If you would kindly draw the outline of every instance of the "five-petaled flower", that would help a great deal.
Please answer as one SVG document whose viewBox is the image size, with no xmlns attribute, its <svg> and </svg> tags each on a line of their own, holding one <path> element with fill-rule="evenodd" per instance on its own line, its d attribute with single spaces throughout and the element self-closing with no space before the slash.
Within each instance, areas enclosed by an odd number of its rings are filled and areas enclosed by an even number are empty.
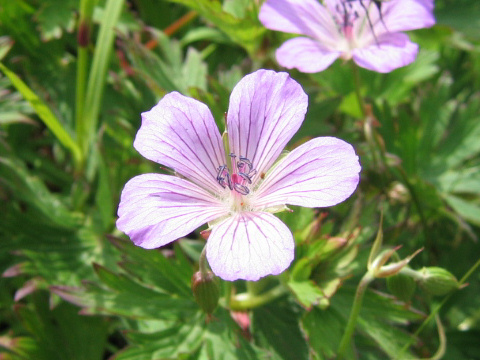
<svg viewBox="0 0 480 360">
<path fill-rule="evenodd" d="M 142 114 L 142 124 L 133 145 L 144 157 L 174 169 L 178 176 L 159 174 L 144 174 L 133 178 L 124 186 L 118 211 L 117 227 L 128 235 L 135 244 L 148 249 L 160 247 L 186 235 L 205 223 L 209 223 L 211 232 L 207 242 L 206 255 L 213 272 L 225 280 L 255 280 L 270 274 L 279 274 L 288 267 L 294 257 L 294 240 L 291 232 L 285 224 L 272 214 L 289 204 L 310 207 L 332 206 L 348 198 L 356 188 L 359 180 L 360 164 L 352 146 L 341 140 L 331 137 L 321 137 L 310 140 L 279 159 L 281 152 L 303 122 L 309 100 L 299 84 L 290 78 L 288 74 L 265 70 L 260 70 L 243 78 L 233 89 L 227 114 L 228 150 L 224 148 L 224 143 L 210 111 L 204 104 L 175 92 L 169 93 L 149 111 Z"/>
<path fill-rule="evenodd" d="M 316 0 L 267 0 L 261 7 L 259 18 L 265 27 L 274 30 L 303 35 L 286 41 L 276 52 L 276 57 L 279 64 L 289 69 L 296 68 L 303 72 L 310 73 L 322 71 L 332 64 L 337 58 L 352 59 L 360 66 L 370 70 L 385 73 L 409 64 L 415 60 L 418 50 L 418 45 L 410 41 L 404 31 L 430 27 L 436 23 L 433 14 L 434 0 L 389 0 L 376 3 L 370 0 L 324 0 L 324 6 Z"/>
</svg>

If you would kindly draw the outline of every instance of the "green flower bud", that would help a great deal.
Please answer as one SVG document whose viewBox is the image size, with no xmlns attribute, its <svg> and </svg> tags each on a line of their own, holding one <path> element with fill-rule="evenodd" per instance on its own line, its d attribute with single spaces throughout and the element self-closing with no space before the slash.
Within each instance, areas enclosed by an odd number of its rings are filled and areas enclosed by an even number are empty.
<svg viewBox="0 0 480 360">
<path fill-rule="evenodd" d="M 413 278 L 409 276 L 400 273 L 386 278 L 386 282 L 388 290 L 397 298 L 405 302 L 409 302 L 414 294 L 416 288 L 416 284 Z"/>
<path fill-rule="evenodd" d="M 428 292 L 433 295 L 438 295 L 436 296 L 444 295 L 450 292 L 459 288 L 460 284 L 454 275 L 448 271 L 442 268 L 438 267 L 423 267 L 419 272 L 422 276 L 420 282 L 423 288 Z"/>
<path fill-rule="evenodd" d="M 203 278 L 200 271 L 193 274 L 191 282 L 192 291 L 194 295 L 196 301 L 205 313 L 210 314 L 217 308 L 220 292 L 218 279 L 211 271 L 207 271 Z"/>
</svg>

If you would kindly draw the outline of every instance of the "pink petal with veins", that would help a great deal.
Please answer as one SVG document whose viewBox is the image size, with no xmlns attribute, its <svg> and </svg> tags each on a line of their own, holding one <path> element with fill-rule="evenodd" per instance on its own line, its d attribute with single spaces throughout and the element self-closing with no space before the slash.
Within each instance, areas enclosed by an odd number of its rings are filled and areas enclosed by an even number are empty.
<svg viewBox="0 0 480 360">
<path fill-rule="evenodd" d="M 160 247 L 188 234 L 200 226 L 212 220 L 228 214 L 228 210 L 222 202 L 202 188 L 189 181 L 173 176 L 157 174 L 144 174 L 133 178 L 126 184 L 122 192 L 118 213 L 119 218 L 116 224 L 119 229 L 128 235 L 136 245 L 149 249 Z"/>
<path fill-rule="evenodd" d="M 304 119 L 308 104 L 308 98 L 301 86 L 286 73 L 279 73 L 269 70 L 259 70 L 246 76 L 236 85 L 231 94 L 227 118 L 227 123 L 230 151 L 236 155 L 248 158 L 258 172 L 252 179 L 254 183 L 261 173 L 267 171 L 299 128 Z"/>
<path fill-rule="evenodd" d="M 286 204 L 308 207 L 326 207 L 335 205 L 345 200 L 355 191 L 359 181 L 359 173 L 361 169 L 357 156 L 351 145 L 339 139 L 331 137 L 320 137 L 309 141 L 290 152 L 285 158 L 268 173 L 263 183 L 261 183 L 251 202 L 255 209 L 259 209 Z"/>
<path fill-rule="evenodd" d="M 149 111 L 142 113 L 142 125 L 135 138 L 134 147 L 140 154 L 148 159 L 169 167 L 190 180 L 214 193 L 223 190 L 216 180 L 218 167 L 226 162 L 223 145 L 219 131 L 208 107 L 199 101 L 184 96 L 174 91 L 164 96 L 160 102 Z"/>
<path fill-rule="evenodd" d="M 214 228 L 207 242 L 207 259 L 214 273 L 223 279 L 231 281 L 241 279 L 255 281 L 262 277 L 272 274 L 277 275 L 284 271 L 290 264 L 294 257 L 294 242 L 292 234 L 286 225 L 272 214 L 257 212 L 240 212 L 225 220 Z"/>
</svg>

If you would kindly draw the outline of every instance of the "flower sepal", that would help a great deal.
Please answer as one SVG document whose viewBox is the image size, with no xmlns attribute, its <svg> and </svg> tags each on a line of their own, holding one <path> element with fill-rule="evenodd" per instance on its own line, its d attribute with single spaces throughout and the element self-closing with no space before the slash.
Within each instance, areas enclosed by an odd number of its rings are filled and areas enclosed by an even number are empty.
<svg viewBox="0 0 480 360">
<path fill-rule="evenodd" d="M 404 259 L 387 264 L 387 263 L 394 255 L 398 257 L 395 252 L 402 246 L 400 246 L 391 249 L 381 250 L 383 239 L 383 232 L 382 228 L 383 224 L 383 213 L 380 220 L 378 232 L 370 253 L 367 265 L 369 273 L 375 278 L 386 278 L 398 274 L 417 254 L 423 250 L 422 247 L 409 256 Z"/>
<path fill-rule="evenodd" d="M 430 294 L 436 296 L 440 296 L 445 295 L 451 291 L 459 289 L 461 285 L 455 276 L 445 269 L 438 267 L 425 267 L 417 271 L 421 275 L 419 278 L 420 285 Z"/>
<path fill-rule="evenodd" d="M 382 251 L 380 255 L 373 261 L 371 268 L 369 268 L 369 272 L 376 278 L 387 278 L 394 275 L 398 274 L 415 256 L 423 250 L 423 248 L 419 249 L 409 256 L 402 260 L 385 265 L 392 256 L 401 246 L 395 248 L 387 250 Z"/>
</svg>

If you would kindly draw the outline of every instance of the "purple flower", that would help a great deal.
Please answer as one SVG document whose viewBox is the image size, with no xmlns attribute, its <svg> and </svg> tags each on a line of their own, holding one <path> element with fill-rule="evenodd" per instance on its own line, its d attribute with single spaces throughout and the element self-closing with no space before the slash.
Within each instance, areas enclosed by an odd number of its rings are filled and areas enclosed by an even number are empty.
<svg viewBox="0 0 480 360">
<path fill-rule="evenodd" d="M 371 0 L 325 0 L 323 5 L 316 0 L 266 0 L 261 8 L 259 17 L 264 26 L 270 29 L 290 33 L 300 34 L 307 37 L 296 37 L 285 42 L 276 52 L 276 57 L 279 64 L 289 69 L 296 68 L 303 72 L 310 73 L 322 71 L 332 64 L 337 58 L 352 59 L 360 66 L 370 70 L 384 73 L 409 64 L 415 60 L 418 49 L 418 45 L 410 41 L 408 36 L 400 31 L 431 27 L 436 23 L 433 14 L 434 0 L 386 0 L 380 2 L 380 8 Z"/>
<path fill-rule="evenodd" d="M 178 176 L 158 174 L 145 174 L 133 178 L 124 186 L 118 211 L 117 227 L 128 235 L 135 244 L 148 249 L 160 247 L 186 235 L 207 222 L 211 229 L 206 251 L 208 261 L 214 273 L 226 280 L 256 280 L 269 274 L 279 274 L 289 266 L 294 256 L 294 242 L 291 230 L 272 213 L 284 210 L 286 204 L 310 207 L 324 207 L 338 204 L 350 196 L 356 188 L 359 180 L 360 165 L 351 144 L 332 137 L 315 138 L 303 144 L 279 160 L 282 150 L 303 122 L 309 100 L 299 84 L 290 78 L 288 74 L 265 70 L 260 70 L 243 78 L 236 86 L 231 95 L 227 118 L 228 148 L 224 149 L 224 143 L 210 111 L 204 104 L 175 92 L 169 93 L 149 111 L 142 114 L 142 124 L 133 146 L 146 158 L 174 169 Z"/>
</svg>

